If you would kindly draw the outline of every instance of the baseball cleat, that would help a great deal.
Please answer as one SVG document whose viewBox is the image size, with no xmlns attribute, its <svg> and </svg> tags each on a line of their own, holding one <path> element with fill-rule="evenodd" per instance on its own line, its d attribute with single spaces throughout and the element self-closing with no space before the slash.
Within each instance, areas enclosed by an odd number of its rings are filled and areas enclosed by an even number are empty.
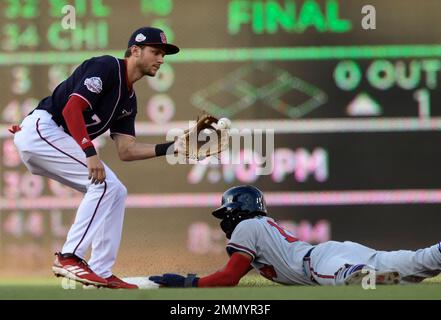
<svg viewBox="0 0 441 320">
<path fill-rule="evenodd" d="M 138 286 L 133 284 L 128 283 L 122 280 L 114 275 L 111 276 L 105 279 L 107 281 L 107 285 L 103 287 L 106 287 L 104 288 L 117 289 L 138 289 Z"/>
<path fill-rule="evenodd" d="M 361 265 L 356 265 L 350 266 L 343 272 L 344 278 L 344 285 L 352 285 L 361 284 L 364 278 L 370 276 L 369 273 L 374 271 L 375 280 L 375 284 L 383 285 L 382 284 L 388 285 L 395 284 L 399 284 L 401 279 L 400 273 L 396 271 L 382 272 L 378 272 L 373 268 L 363 264 L 359 264 Z"/>
<path fill-rule="evenodd" d="M 62 277 L 77 281 L 84 284 L 88 285 L 101 286 L 107 286 L 108 282 L 104 279 L 95 274 L 90 268 L 86 262 L 73 254 L 68 253 L 64 254 L 59 252 L 55 253 L 56 257 L 52 269 L 53 272 L 56 277 Z"/>
</svg>

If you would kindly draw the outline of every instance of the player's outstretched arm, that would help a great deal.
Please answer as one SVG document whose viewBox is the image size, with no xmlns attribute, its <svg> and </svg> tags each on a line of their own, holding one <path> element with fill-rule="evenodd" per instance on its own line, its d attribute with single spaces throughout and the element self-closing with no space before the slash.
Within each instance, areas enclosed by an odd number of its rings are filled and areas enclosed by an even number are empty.
<svg viewBox="0 0 441 320">
<path fill-rule="evenodd" d="M 168 149 L 173 143 L 158 144 L 154 144 L 140 143 L 136 142 L 136 138 L 132 136 L 119 134 L 114 134 L 112 137 L 115 142 L 117 149 L 119 157 L 122 161 L 129 161 L 142 160 L 156 157 L 160 156 L 165 155 Z M 171 149 L 173 152 L 173 145 Z"/>
<path fill-rule="evenodd" d="M 198 287 L 216 287 L 235 286 L 239 283 L 240 279 L 248 273 L 252 269 L 251 264 L 252 258 L 249 254 L 242 252 L 233 253 L 228 262 L 224 268 L 210 275 L 200 278 L 198 282 Z"/>
<path fill-rule="evenodd" d="M 250 263 L 251 265 L 252 256 L 242 252 L 237 252 L 232 255 L 227 264 L 223 269 L 205 277 L 197 278 L 195 274 L 190 274 L 185 277 L 177 274 L 166 273 L 161 276 L 152 276 L 148 278 L 150 280 L 164 287 L 222 287 L 235 286 L 239 283 L 240 279 L 252 269 Z"/>
</svg>

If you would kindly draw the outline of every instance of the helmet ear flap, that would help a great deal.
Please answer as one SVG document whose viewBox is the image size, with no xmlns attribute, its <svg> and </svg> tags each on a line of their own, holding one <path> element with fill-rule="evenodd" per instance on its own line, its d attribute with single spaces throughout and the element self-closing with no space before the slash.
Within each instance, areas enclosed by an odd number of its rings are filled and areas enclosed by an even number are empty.
<svg viewBox="0 0 441 320">
<path fill-rule="evenodd" d="M 241 211 L 239 206 L 239 208 L 229 208 L 225 210 L 225 213 L 220 224 L 221 228 L 224 232 L 226 235 L 227 239 L 230 239 L 233 232 L 237 225 L 242 221 L 250 218 L 255 216 L 256 215 L 251 213 L 251 214 L 247 212 Z"/>
<path fill-rule="evenodd" d="M 235 226 L 229 219 L 225 219 L 221 221 L 220 225 L 222 230 L 226 235 L 227 239 L 231 239 L 232 232 L 234 231 Z"/>
</svg>

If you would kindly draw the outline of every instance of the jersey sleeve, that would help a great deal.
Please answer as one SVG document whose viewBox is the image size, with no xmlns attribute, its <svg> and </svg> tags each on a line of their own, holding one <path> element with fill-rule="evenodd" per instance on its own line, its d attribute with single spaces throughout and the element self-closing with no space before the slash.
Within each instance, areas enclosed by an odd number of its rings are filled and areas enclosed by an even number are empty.
<svg viewBox="0 0 441 320">
<path fill-rule="evenodd" d="M 85 62 L 84 65 L 80 66 L 81 70 L 78 74 L 75 80 L 76 84 L 70 96 L 74 95 L 78 96 L 87 102 L 90 108 L 93 109 L 93 107 L 103 94 L 119 84 L 119 82 L 118 61 L 112 57 L 108 57 L 104 58 L 99 58 L 91 59 Z"/>
<path fill-rule="evenodd" d="M 135 96 L 131 101 L 129 108 L 123 110 L 124 113 L 118 117 L 116 121 L 111 125 L 110 130 L 110 134 L 112 138 L 116 134 L 127 135 L 131 136 L 136 137 L 135 126 L 135 120 L 137 112 L 136 98 Z"/>
<path fill-rule="evenodd" d="M 257 248 L 257 241 L 259 237 L 260 230 L 259 226 L 259 222 L 255 219 L 248 219 L 239 223 L 236 227 L 226 248 L 227 252 L 230 256 L 235 252 L 240 251 L 251 255 L 253 260 L 256 258 Z"/>
<path fill-rule="evenodd" d="M 115 122 L 110 128 L 110 134 L 112 138 L 116 134 L 127 135 L 131 136 L 136 137 L 135 126 L 135 120 L 136 114 L 131 114 L 131 115 L 120 119 L 116 121 Z"/>
</svg>

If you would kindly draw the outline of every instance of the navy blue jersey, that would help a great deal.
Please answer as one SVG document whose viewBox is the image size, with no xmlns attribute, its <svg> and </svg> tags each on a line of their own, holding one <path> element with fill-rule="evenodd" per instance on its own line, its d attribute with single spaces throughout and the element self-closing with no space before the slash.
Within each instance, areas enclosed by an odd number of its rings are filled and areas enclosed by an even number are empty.
<svg viewBox="0 0 441 320">
<path fill-rule="evenodd" d="M 124 60 L 105 55 L 107 56 L 95 57 L 85 61 L 74 71 L 72 75 L 56 87 L 52 95 L 43 99 L 39 104 L 37 109 L 43 109 L 51 113 L 55 122 L 59 125 L 63 126 L 64 130 L 69 133 L 66 123 L 61 113 L 72 95 L 77 95 L 86 101 L 90 105 L 83 113 L 86 126 L 89 136 L 92 140 L 110 129 L 111 134 L 117 133 L 126 135 L 135 136 L 135 127 L 134 123 L 137 111 L 136 95 L 133 89 L 129 90 L 127 83 L 126 76 L 127 71 Z"/>
</svg>

